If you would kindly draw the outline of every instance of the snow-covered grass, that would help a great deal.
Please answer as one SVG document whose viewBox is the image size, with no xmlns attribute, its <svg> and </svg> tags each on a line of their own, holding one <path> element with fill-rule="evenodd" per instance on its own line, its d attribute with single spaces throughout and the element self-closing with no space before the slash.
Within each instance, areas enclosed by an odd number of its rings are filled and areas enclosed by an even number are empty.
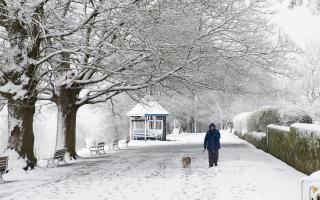
<svg viewBox="0 0 320 200">
<path fill-rule="evenodd" d="M 179 134 L 171 134 L 167 135 L 167 141 L 155 140 L 131 140 L 128 145 L 128 148 L 132 148 L 156 146 L 180 145 L 185 144 L 197 144 L 202 143 L 204 139 L 205 133 L 183 133 Z M 90 148 L 84 148 L 82 149 L 77 151 L 78 155 L 83 156 L 81 157 L 89 156 L 91 155 L 89 149 Z M 114 148 L 109 148 L 109 146 L 107 145 L 111 145 L 113 144 L 107 144 L 106 143 L 105 148 L 106 153 L 111 153 L 118 152 L 113 149 Z M 125 141 L 126 140 L 120 140 L 119 142 L 119 146 L 122 150 L 122 148 L 126 148 Z"/>
<path fill-rule="evenodd" d="M 171 134 L 167 135 L 167 141 L 153 140 L 146 140 L 148 141 L 140 140 L 131 140 L 129 143 L 129 147 L 147 146 L 160 145 L 168 145 L 187 144 L 198 143 L 203 142 L 204 133 L 183 133 L 179 134 Z"/>
<path fill-rule="evenodd" d="M 102 156 L 88 156 L 68 165 L 52 168 L 38 168 L 23 175 L 18 176 L 11 172 L 4 175 L 4 179 L 8 182 L 0 186 L 0 200 L 15 199 L 33 200 L 56 199 L 72 200 L 91 199 L 172 199 L 176 200 L 183 199 L 207 199 L 224 200 L 228 199 L 247 200 L 268 200 L 273 199 L 286 200 L 299 199 L 299 190 L 300 180 L 304 175 L 271 156 L 255 148 L 246 142 L 229 133 L 222 132 L 219 167 L 208 168 L 207 153 L 202 153 L 202 141 L 205 134 L 185 134 L 168 136 L 172 141 L 163 142 L 159 141 L 131 141 L 129 147 L 120 151 L 110 152 Z M 190 168 L 181 168 L 181 156 L 189 156 L 193 159 Z"/>
<path fill-rule="evenodd" d="M 98 107 L 91 105 L 86 105 L 79 109 L 77 117 L 77 149 L 82 149 L 85 145 L 85 138 L 90 137 L 92 141 L 97 143 L 103 141 L 107 143 L 111 143 L 115 137 L 126 138 L 121 134 L 126 134 L 129 129 L 129 119 L 120 120 L 119 117 L 114 117 L 105 105 Z M 57 110 L 55 104 L 47 104 L 50 102 L 42 102 L 37 106 L 42 109 L 37 109 L 34 120 L 34 134 L 35 138 L 34 147 L 36 157 L 39 160 L 52 156 L 54 152 L 56 140 L 57 120 Z M 4 154 L 8 140 L 8 127 L 7 118 L 8 118 L 6 105 L 0 112 L 0 156 Z"/>
</svg>

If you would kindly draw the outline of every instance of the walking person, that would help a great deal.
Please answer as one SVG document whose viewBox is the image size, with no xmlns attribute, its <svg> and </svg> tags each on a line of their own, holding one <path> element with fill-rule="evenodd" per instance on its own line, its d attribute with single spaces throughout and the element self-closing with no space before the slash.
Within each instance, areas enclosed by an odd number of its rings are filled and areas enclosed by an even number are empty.
<svg viewBox="0 0 320 200">
<path fill-rule="evenodd" d="M 209 126 L 209 130 L 208 130 L 204 139 L 204 150 L 207 149 L 208 153 L 209 163 L 209 167 L 213 167 L 213 163 L 216 167 L 218 164 L 219 153 L 220 145 L 220 133 L 218 129 L 216 129 L 216 127 L 214 123 L 211 123 Z"/>
</svg>

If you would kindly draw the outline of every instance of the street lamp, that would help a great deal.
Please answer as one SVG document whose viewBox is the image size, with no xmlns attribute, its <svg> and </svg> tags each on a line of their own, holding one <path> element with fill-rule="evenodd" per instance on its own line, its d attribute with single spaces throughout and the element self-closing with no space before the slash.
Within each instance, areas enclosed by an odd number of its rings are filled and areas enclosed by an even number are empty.
<svg viewBox="0 0 320 200">
<path fill-rule="evenodd" d="M 195 94 L 194 100 L 194 104 L 195 108 L 194 106 L 195 112 L 194 121 L 195 127 L 194 132 L 197 133 L 197 129 L 196 120 L 197 116 L 196 113 L 197 115 L 196 110 L 196 104 L 198 100 L 197 94 L 196 96 Z"/>
</svg>

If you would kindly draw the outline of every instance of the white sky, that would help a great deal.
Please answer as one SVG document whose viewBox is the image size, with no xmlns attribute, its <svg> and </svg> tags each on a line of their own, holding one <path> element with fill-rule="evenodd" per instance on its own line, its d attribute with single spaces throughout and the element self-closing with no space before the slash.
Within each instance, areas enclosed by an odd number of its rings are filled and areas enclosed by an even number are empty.
<svg viewBox="0 0 320 200">
<path fill-rule="evenodd" d="M 275 8 L 279 11 L 275 14 L 274 19 L 275 23 L 278 24 L 282 31 L 283 32 L 287 33 L 292 40 L 297 43 L 300 47 L 304 48 L 306 43 L 315 42 L 320 42 L 320 16 L 314 15 L 311 9 L 306 6 L 308 0 L 304 0 L 304 6 L 295 7 L 294 9 L 288 9 L 288 1 L 284 1 Z"/>
</svg>

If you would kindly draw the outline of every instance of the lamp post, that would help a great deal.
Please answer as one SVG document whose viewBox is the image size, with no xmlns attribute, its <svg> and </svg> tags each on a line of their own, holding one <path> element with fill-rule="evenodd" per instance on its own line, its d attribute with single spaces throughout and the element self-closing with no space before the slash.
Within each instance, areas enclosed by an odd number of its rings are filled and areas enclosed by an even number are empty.
<svg viewBox="0 0 320 200">
<path fill-rule="evenodd" d="M 197 115 L 196 110 L 197 112 L 196 108 L 197 110 L 196 104 L 198 100 L 197 94 L 196 96 L 195 94 L 194 100 L 194 104 L 195 108 L 194 106 L 195 111 L 194 122 L 195 126 L 194 124 L 195 127 L 194 132 L 197 133 L 197 126 L 196 121 Z"/>
</svg>

